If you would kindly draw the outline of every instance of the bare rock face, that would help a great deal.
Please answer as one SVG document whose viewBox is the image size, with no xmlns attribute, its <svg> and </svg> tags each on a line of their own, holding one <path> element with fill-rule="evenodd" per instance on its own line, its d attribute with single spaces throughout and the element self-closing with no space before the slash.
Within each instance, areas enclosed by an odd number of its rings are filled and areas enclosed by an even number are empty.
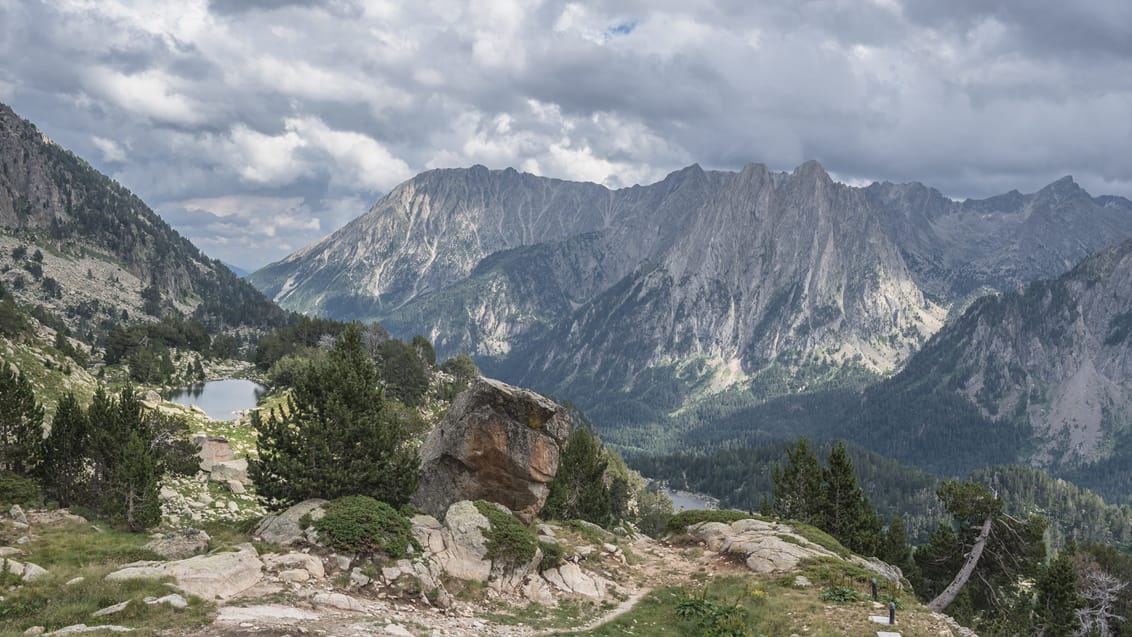
<svg viewBox="0 0 1132 637">
<path fill-rule="evenodd" d="M 530 523 L 541 509 L 548 494 L 548 484 L 556 474 L 560 453 L 571 426 L 571 419 L 565 408 L 540 395 L 490 379 L 478 378 L 453 404 L 448 414 L 430 434 L 422 451 L 420 483 L 412 501 L 414 505 L 434 516 L 443 517 L 449 506 L 458 501 L 483 499 L 504 505 L 526 523 Z"/>
</svg>

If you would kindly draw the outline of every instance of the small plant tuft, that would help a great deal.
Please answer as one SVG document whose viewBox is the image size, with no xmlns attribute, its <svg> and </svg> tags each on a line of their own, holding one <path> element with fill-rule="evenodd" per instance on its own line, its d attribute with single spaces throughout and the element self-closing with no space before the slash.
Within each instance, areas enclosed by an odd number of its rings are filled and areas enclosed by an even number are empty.
<svg viewBox="0 0 1132 637">
<path fill-rule="evenodd" d="M 539 547 L 537 536 L 510 512 L 506 512 L 492 503 L 482 500 L 478 500 L 474 502 L 478 511 L 489 520 L 491 528 L 484 533 L 487 549 L 487 558 L 501 563 L 506 566 L 513 567 L 525 564 L 533 559 Z"/>
<path fill-rule="evenodd" d="M 564 556 L 564 552 L 561 546 L 553 543 L 540 541 L 538 545 L 542 552 L 542 557 L 538 568 L 539 572 L 543 572 L 555 568 L 561 564 Z"/>
<path fill-rule="evenodd" d="M 345 496 L 329 502 L 325 507 L 325 515 L 313 523 L 322 541 L 335 550 L 349 553 L 366 554 L 382 553 L 397 559 L 406 557 L 410 546 L 419 551 L 421 547 L 412 535 L 410 522 L 391 506 L 367 496 Z"/>
</svg>

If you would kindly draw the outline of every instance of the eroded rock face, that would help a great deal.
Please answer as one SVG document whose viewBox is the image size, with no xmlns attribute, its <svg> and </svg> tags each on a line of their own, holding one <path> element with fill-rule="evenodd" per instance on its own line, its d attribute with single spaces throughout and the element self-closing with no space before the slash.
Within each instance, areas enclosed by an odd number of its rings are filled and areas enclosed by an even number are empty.
<svg viewBox="0 0 1132 637">
<path fill-rule="evenodd" d="M 453 404 L 447 416 L 430 434 L 422 451 L 421 476 L 412 504 L 435 516 L 443 516 L 450 505 L 458 501 L 483 499 L 504 505 L 529 524 L 541 509 L 548 494 L 548 484 L 556 474 L 560 451 L 571 428 L 571 419 L 565 408 L 540 395 L 490 379 L 478 378 Z"/>
</svg>

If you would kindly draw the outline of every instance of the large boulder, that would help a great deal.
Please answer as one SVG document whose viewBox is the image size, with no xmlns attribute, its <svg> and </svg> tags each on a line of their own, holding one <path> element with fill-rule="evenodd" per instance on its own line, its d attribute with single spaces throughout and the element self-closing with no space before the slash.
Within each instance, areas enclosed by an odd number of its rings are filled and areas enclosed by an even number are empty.
<svg viewBox="0 0 1132 637">
<path fill-rule="evenodd" d="M 238 551 L 218 553 L 206 556 L 197 556 L 183 560 L 161 563 L 157 562 L 141 563 L 118 570 L 106 576 L 107 581 L 126 580 L 139 578 L 172 577 L 176 586 L 186 593 L 210 600 L 218 598 L 228 599 L 253 586 L 262 579 L 264 566 L 252 544 L 239 545 Z"/>
<path fill-rule="evenodd" d="M 235 459 L 233 450 L 228 440 L 222 437 L 215 437 L 197 436 L 194 441 L 200 449 L 197 455 L 201 458 L 200 467 L 202 471 L 211 471 L 214 464 L 231 461 Z"/>
<path fill-rule="evenodd" d="M 205 532 L 197 529 L 188 528 L 165 534 L 146 543 L 142 548 L 153 552 L 165 558 L 174 560 L 186 558 L 207 552 L 210 537 Z"/>
<path fill-rule="evenodd" d="M 320 519 L 324 514 L 323 507 L 328 501 L 320 499 L 311 499 L 299 503 L 278 514 L 267 516 L 259 523 L 254 532 L 255 537 L 265 542 L 282 545 L 289 545 L 308 540 L 306 533 L 307 529 L 303 528 L 302 524 L 304 517 L 312 521 Z"/>
<path fill-rule="evenodd" d="M 423 448 L 419 486 L 412 500 L 414 505 L 434 516 L 443 516 L 452 504 L 459 501 L 483 499 L 504 505 L 529 524 L 542 508 L 548 494 L 548 484 L 556 475 L 560 453 L 571 427 L 571 419 L 566 408 L 538 394 L 497 381 L 480 377 L 474 380 L 468 389 L 457 397 L 446 416 L 431 432 Z"/>
</svg>

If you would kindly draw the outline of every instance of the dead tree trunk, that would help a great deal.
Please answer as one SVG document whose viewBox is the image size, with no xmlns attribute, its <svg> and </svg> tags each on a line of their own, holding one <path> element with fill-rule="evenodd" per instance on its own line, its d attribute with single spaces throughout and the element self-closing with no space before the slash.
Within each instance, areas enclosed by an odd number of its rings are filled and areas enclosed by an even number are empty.
<svg viewBox="0 0 1132 637">
<path fill-rule="evenodd" d="M 937 612 L 941 612 L 953 602 L 974 571 L 984 549 L 993 525 L 994 514 L 990 513 L 986 518 L 965 563 L 953 580 L 937 597 L 927 604 L 928 609 Z"/>
</svg>

